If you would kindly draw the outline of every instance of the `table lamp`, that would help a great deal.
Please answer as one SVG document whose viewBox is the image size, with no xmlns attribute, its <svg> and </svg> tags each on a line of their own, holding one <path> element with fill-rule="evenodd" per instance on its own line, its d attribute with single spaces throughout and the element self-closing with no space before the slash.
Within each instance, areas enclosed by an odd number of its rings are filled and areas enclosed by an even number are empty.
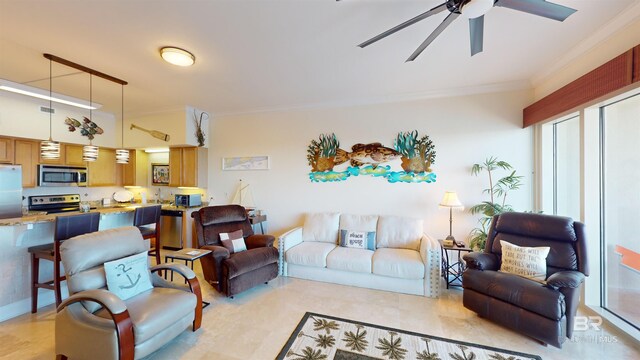
<svg viewBox="0 0 640 360">
<path fill-rule="evenodd" d="M 450 241 L 455 243 L 456 241 L 452 234 L 452 211 L 454 208 L 459 209 L 464 209 L 464 207 L 459 200 L 456 191 L 446 191 L 444 196 L 439 206 L 441 207 L 445 207 L 449 208 L 450 212 L 450 232 L 446 239 Z"/>
</svg>

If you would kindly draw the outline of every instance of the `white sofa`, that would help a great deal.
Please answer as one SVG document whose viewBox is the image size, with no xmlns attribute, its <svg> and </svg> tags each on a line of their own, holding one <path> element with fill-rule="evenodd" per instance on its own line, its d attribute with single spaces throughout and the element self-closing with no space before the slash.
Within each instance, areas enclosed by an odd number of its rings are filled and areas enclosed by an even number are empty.
<svg viewBox="0 0 640 360">
<path fill-rule="evenodd" d="M 311 213 L 306 215 L 304 226 L 295 228 L 280 236 L 278 242 L 281 275 L 326 282 L 432 297 L 439 296 L 440 286 L 441 256 L 439 245 L 434 239 L 423 233 L 423 220 L 403 217 L 370 215 L 366 216 L 334 213 Z M 375 251 L 371 250 L 339 246 L 341 230 L 365 232 L 370 236 L 375 236 Z"/>
</svg>

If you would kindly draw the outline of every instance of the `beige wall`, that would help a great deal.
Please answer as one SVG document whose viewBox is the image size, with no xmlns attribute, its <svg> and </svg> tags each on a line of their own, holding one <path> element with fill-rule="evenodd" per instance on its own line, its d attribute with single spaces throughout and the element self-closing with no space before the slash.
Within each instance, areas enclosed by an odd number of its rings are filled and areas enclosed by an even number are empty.
<svg viewBox="0 0 640 360">
<path fill-rule="evenodd" d="M 533 81 L 535 100 L 539 100 L 565 85 L 635 46 L 640 44 L 640 19 L 636 19 L 628 24 L 612 35 L 570 61 L 564 66 L 544 77 Z M 569 48 L 569 54 L 573 51 Z"/>
<path fill-rule="evenodd" d="M 521 129 L 523 106 L 531 101 L 530 91 L 513 91 L 509 92 L 341 108 L 270 112 L 214 118 L 211 128 L 212 139 L 209 156 L 209 178 L 208 191 L 214 203 L 228 203 L 232 198 L 240 179 L 250 184 L 257 208 L 267 211 L 270 231 L 276 234 L 302 222 L 302 213 L 313 211 L 337 211 L 361 214 L 392 214 L 425 218 L 425 230 L 440 239 L 448 233 L 448 211 L 437 206 L 446 190 L 457 190 L 461 201 L 468 207 L 485 199 L 480 192 L 486 185 L 486 178 L 475 178 L 470 175 L 470 168 L 473 163 L 482 161 L 490 155 L 512 163 L 524 177 L 525 186 L 511 197 L 510 202 L 521 210 L 532 209 L 532 129 Z M 309 142 L 320 134 L 334 132 L 340 140 L 341 148 L 346 149 L 357 143 L 380 142 L 391 148 L 397 132 L 415 130 L 431 136 L 436 145 L 437 161 L 433 168 L 438 180 L 431 184 L 390 183 L 380 178 L 360 176 L 336 183 L 312 183 L 309 179 L 310 168 L 306 159 L 306 150 Z M 264 171 L 221 171 L 221 157 L 248 156 L 254 155 L 271 155 L 271 169 Z M 476 224 L 476 219 L 466 212 L 454 214 L 454 235 L 462 240 Z"/>
</svg>

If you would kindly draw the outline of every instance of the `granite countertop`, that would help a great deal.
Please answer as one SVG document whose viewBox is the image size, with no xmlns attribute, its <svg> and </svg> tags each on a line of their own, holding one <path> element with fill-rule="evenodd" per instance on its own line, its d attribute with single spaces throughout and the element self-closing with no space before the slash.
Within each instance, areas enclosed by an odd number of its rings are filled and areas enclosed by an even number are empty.
<svg viewBox="0 0 640 360">
<path fill-rule="evenodd" d="M 53 222 L 57 216 L 64 216 L 80 214 L 80 211 L 69 212 L 54 214 L 47 214 L 44 212 L 30 211 L 29 213 L 20 217 L 16 218 L 0 219 L 0 226 L 9 226 L 24 225 L 40 223 Z M 91 203 L 91 207 L 96 207 L 89 212 L 98 212 L 105 215 L 112 215 L 132 212 L 139 207 L 157 205 L 154 203 L 149 203 L 145 204 L 137 203 L 118 203 L 104 206 L 100 204 Z M 188 208 L 175 206 L 170 203 L 162 204 L 162 210 L 194 210 L 207 205 L 205 203 L 199 207 L 194 207 Z"/>
</svg>

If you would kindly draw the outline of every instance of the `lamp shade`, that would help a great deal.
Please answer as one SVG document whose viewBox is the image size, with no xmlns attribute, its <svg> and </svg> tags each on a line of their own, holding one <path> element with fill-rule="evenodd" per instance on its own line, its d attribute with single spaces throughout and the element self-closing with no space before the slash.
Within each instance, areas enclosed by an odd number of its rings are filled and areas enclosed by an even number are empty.
<svg viewBox="0 0 640 360">
<path fill-rule="evenodd" d="M 89 145 L 87 145 L 83 147 L 83 161 L 92 162 L 97 160 L 98 159 L 99 149 L 97 146 Z"/>
<path fill-rule="evenodd" d="M 454 191 L 447 191 L 444 196 L 439 206 L 443 207 L 456 208 L 465 208 L 459 200 L 456 192 Z"/>
</svg>

